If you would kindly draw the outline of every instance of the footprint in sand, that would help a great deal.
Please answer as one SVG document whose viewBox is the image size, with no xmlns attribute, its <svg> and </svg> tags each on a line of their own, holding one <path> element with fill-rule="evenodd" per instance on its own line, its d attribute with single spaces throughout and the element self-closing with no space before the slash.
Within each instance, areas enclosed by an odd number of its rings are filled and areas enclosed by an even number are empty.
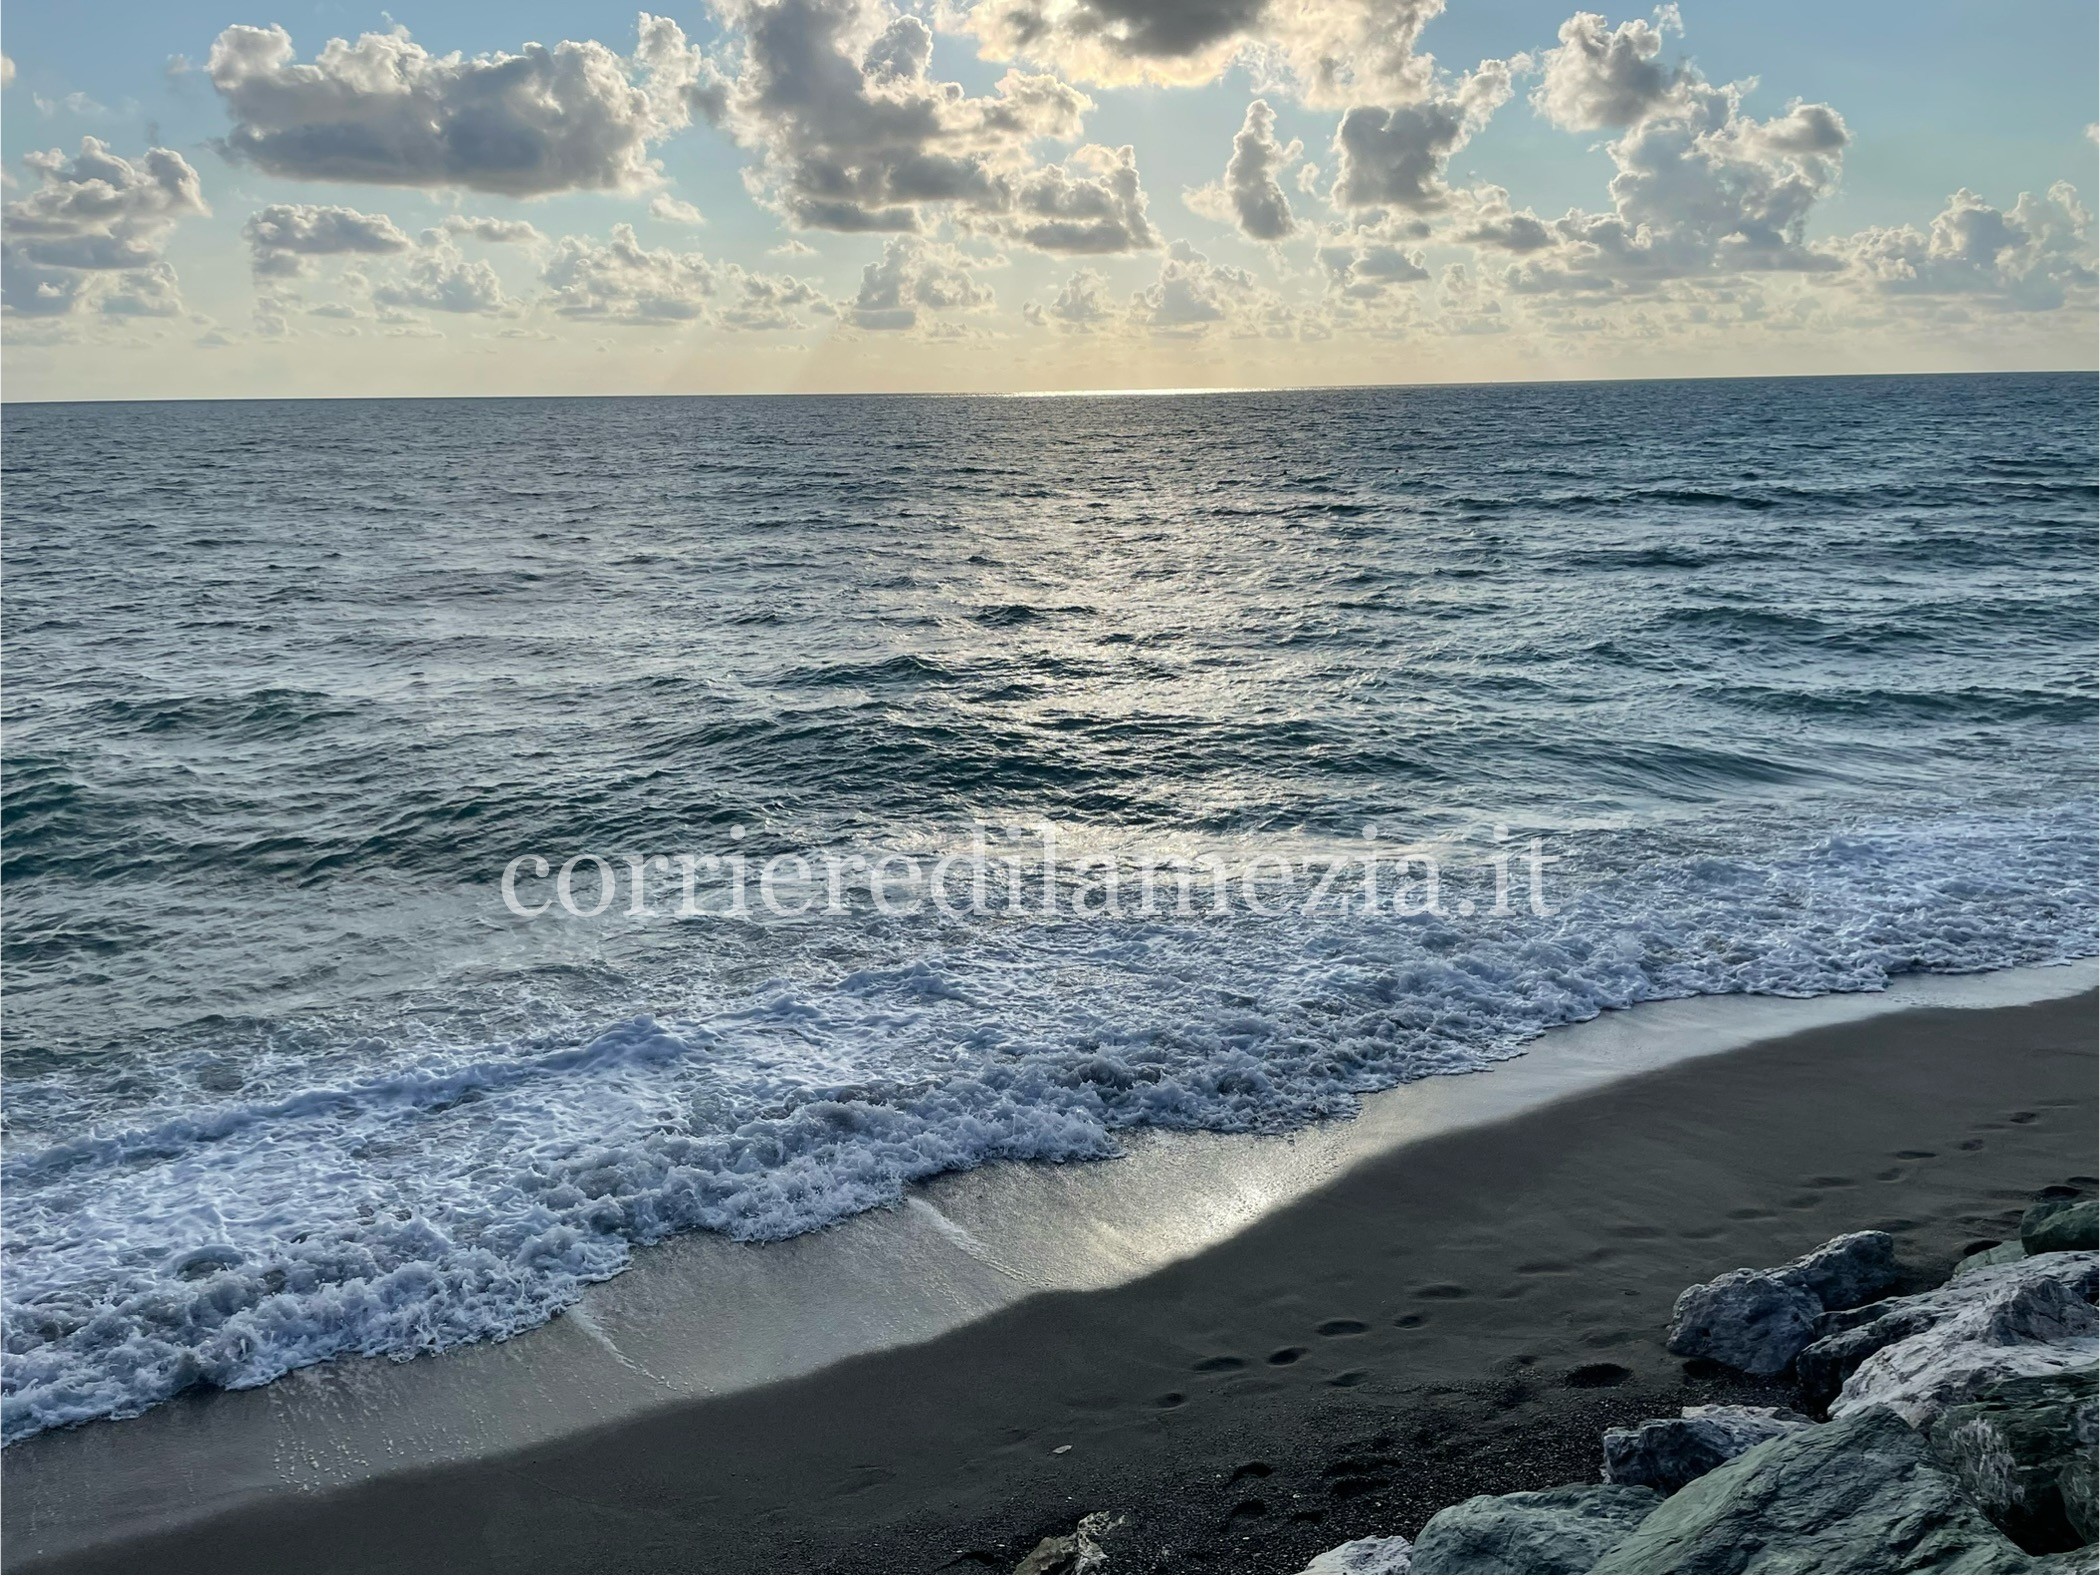
<svg viewBox="0 0 2100 1576">
<path fill-rule="evenodd" d="M 1273 1473 L 1273 1467 L 1264 1461 L 1256 1460 L 1242 1464 L 1228 1477 L 1228 1483 L 1234 1483 L 1249 1478 L 1265 1478 Z"/>
<path fill-rule="evenodd" d="M 1985 1141 L 1981 1139 L 1969 1139 L 1961 1142 L 1956 1146 L 1959 1150 L 1967 1152 L 1980 1151 L 1986 1147 Z"/>
<path fill-rule="evenodd" d="M 1450 1283 L 1436 1283 L 1416 1289 L 1414 1294 L 1417 1298 L 1425 1300 L 1459 1300 L 1473 1295 L 1468 1288 Z"/>
<path fill-rule="evenodd" d="M 1418 1328 L 1426 1322 L 1426 1316 L 1418 1313 L 1410 1313 L 1398 1317 L 1393 1321 L 1396 1327 L 1403 1328 Z"/>
<path fill-rule="evenodd" d="M 2028 1111 L 2018 1111 L 2010 1114 L 2007 1119 L 2010 1123 L 2021 1125 L 2031 1124 L 2039 1119 L 2039 1113 Z"/>
<path fill-rule="evenodd" d="M 1172 1409 L 1185 1404 L 1187 1398 L 1182 1392 L 1170 1392 L 1157 1398 L 1155 1405 L 1161 1409 Z"/>
<path fill-rule="evenodd" d="M 1331 1378 L 1324 1382 L 1331 1387 L 1342 1388 L 1351 1388 L 1360 1384 L 1369 1376 L 1367 1370 L 1348 1370 Z"/>
<path fill-rule="evenodd" d="M 1240 1369 L 1246 1367 L 1246 1359 L 1233 1355 L 1218 1355 L 1204 1358 L 1193 1365 L 1193 1371 L 1201 1373 L 1224 1372 Z"/>
<path fill-rule="evenodd" d="M 1893 1157 L 1902 1160 L 1915 1160 L 1935 1158 L 1936 1152 L 1927 1150 L 1913 1149 L 1908 1149 L 1894 1152 Z"/>
<path fill-rule="evenodd" d="M 1568 1387 L 1581 1389 L 1614 1387 L 1634 1378 L 1631 1370 L 1619 1364 L 1603 1362 L 1582 1365 L 1566 1373 L 1563 1381 Z"/>
<path fill-rule="evenodd" d="M 1319 1325 L 1316 1333 L 1324 1337 L 1348 1336 L 1364 1333 L 1368 1328 L 1367 1324 L 1359 1320 L 1343 1318 L 1329 1320 Z"/>
<path fill-rule="evenodd" d="M 1806 1180 L 1803 1186 L 1807 1188 L 1820 1189 L 1845 1188 L 1858 1185 L 1855 1179 L 1843 1176 L 1817 1176 Z"/>
<path fill-rule="evenodd" d="M 1305 1355 L 1309 1349 L 1301 1346 L 1284 1347 L 1272 1353 L 1267 1360 L 1269 1364 L 1276 1366 L 1286 1366 L 1296 1362 Z"/>
</svg>

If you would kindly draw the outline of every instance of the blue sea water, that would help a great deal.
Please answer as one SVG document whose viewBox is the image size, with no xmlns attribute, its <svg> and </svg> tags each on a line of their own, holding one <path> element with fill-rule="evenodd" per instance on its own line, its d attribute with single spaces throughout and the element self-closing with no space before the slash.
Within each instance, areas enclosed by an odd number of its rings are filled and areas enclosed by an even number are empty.
<svg viewBox="0 0 2100 1576">
<path fill-rule="evenodd" d="M 1546 1027 L 1645 1000 L 1701 993 L 1873 990 L 1895 975 L 2066 960 L 2095 952 L 2095 386 L 2088 376 L 1995 376 L 1367 390 L 1136 397 L 487 400 L 7 407 L 4 417 L 5 1310 L 0 1395 L 5 1437 L 142 1410 L 192 1384 L 246 1387 L 345 1352 L 410 1355 L 537 1325 L 653 1240 L 689 1229 L 776 1240 L 897 1200 L 910 1181 L 995 1160 L 1106 1159 L 1129 1127 L 1272 1131 L 1348 1113 L 1364 1091 L 1492 1064 Z M 498 890 L 514 856 L 745 851 L 954 852 L 974 825 L 1045 820 L 1093 852 L 1324 860 L 1362 849 L 1364 826 L 1477 871 L 1499 828 L 1552 849 L 1548 913 L 1016 915 L 643 916 L 519 919 Z"/>
</svg>

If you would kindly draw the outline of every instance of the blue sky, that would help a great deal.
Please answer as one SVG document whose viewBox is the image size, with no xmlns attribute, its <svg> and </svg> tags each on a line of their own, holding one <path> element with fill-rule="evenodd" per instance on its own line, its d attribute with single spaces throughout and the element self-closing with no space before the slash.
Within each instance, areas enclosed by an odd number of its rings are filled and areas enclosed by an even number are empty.
<svg viewBox="0 0 2100 1576">
<path fill-rule="evenodd" d="M 897 157 L 953 150 L 1000 193 L 861 209 L 846 230 L 812 217 L 790 162 L 811 152 L 803 121 L 759 109 L 750 40 L 797 0 L 666 7 L 691 55 L 689 104 L 664 111 L 618 183 L 510 195 L 458 170 L 357 171 L 226 146 L 248 103 L 203 68 L 229 26 L 283 27 L 302 70 L 329 39 L 402 28 L 431 56 L 513 54 L 528 42 L 595 41 L 644 81 L 633 7 L 579 3 L 230 6 L 218 3 L 16 4 L 6 11 L 0 129 L 9 169 L 9 397 L 102 397 L 136 388 L 158 393 L 472 392 L 480 389 L 1124 386 L 2089 364 L 2097 15 L 2091 4 L 1714 4 L 1604 12 L 1581 50 L 1561 36 L 1577 5 L 1328 0 L 1339 39 L 1407 37 L 1406 64 L 1323 90 L 1275 64 L 1291 43 L 1264 10 L 1193 55 L 1118 46 L 1106 68 L 1091 54 L 1102 0 L 808 1 L 839 21 L 842 60 L 900 17 L 918 17 L 932 52 L 909 91 L 991 104 L 1010 70 L 1092 101 L 1081 117 L 996 142 L 957 129 Z M 134 168 L 152 145 L 172 150 L 195 178 L 193 196 L 138 180 L 143 206 L 117 229 L 126 265 L 67 270 L 94 236 L 53 231 L 86 166 L 29 170 L 24 154 L 77 151 L 88 136 Z M 1273 113 L 1264 188 L 1290 209 L 1288 233 L 1268 236 L 1224 171 L 1257 97 Z M 606 248 L 622 223 L 678 298 L 615 282 L 609 257 L 574 249 L 563 295 L 559 244 Z M 1029 4 L 1066 30 L 1041 49 L 1015 50 L 984 17 Z M 1076 250 L 1028 224 L 1051 208 L 1120 215 Z M 243 232 L 255 214 L 287 214 L 298 235 L 270 275 Z M 327 209 L 390 227 L 346 252 L 298 228 Z M 524 221 L 531 241 L 432 238 L 447 215 Z M 1481 242 L 1483 204 L 1558 227 L 1516 246 Z M 1633 71 L 1644 96 L 1606 108 L 1580 72 Z M 1132 148 L 1139 205 L 1113 196 L 1110 152 Z M 903 177 L 822 145 L 869 192 Z M 1712 196 L 1748 182 L 1754 212 L 1715 213 Z M 1344 117 L 1387 130 L 1346 152 L 1336 142 Z M 1786 118 L 1797 103 L 1830 111 L 1814 136 Z M 1628 169 L 1644 193 L 1623 201 L 1610 183 Z M 285 148 L 319 131 L 273 126 Z M 1464 128 L 1419 132 L 1446 109 Z"/>
</svg>

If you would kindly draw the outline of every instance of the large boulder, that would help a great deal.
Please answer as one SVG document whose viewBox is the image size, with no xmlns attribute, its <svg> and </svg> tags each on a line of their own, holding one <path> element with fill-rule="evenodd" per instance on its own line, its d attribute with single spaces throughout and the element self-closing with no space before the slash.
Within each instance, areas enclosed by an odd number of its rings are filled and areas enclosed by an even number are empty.
<svg viewBox="0 0 2100 1576">
<path fill-rule="evenodd" d="M 1757 1377 L 1783 1373 L 1799 1352 L 1814 1339 L 1821 1305 L 1809 1292 L 1772 1271 L 1739 1268 L 1706 1283 L 1686 1288 L 1676 1300 L 1666 1335 L 1667 1349 L 1677 1356 L 1708 1359 Z"/>
<path fill-rule="evenodd" d="M 1653 1489 L 1609 1484 L 1575 1484 L 1544 1490 L 1473 1498 L 1437 1513 L 1414 1539 L 1412 1570 L 1417 1573 L 1586 1573 L 1603 1552 L 1619 1542 L 1663 1501 Z"/>
<path fill-rule="evenodd" d="M 1978 1268 L 1934 1290 L 1825 1316 L 1818 1321 L 1815 1339 L 1796 1355 L 1795 1371 L 1807 1400 L 1818 1407 L 1831 1404 L 1857 1369 L 1883 1349 L 1926 1333 L 1953 1319 L 1965 1320 L 1965 1337 L 2002 1345 L 2064 1339 L 2073 1332 L 2064 1319 L 2079 1320 L 2068 1304 L 2079 1301 L 2090 1307 L 2100 1286 L 2100 1273 L 2091 1255 L 2065 1253 L 2022 1258 L 2002 1265 Z"/>
<path fill-rule="evenodd" d="M 1650 1487 L 1666 1495 L 1770 1438 L 1811 1425 L 1810 1420 L 1793 1412 L 1767 1407 L 1733 1406 L 1693 1406 L 1684 1408 L 1681 1417 L 1651 1420 L 1630 1428 L 1613 1428 L 1604 1434 L 1604 1478 L 1608 1482 Z"/>
<path fill-rule="evenodd" d="M 1946 1408 L 1932 1424 L 1929 1436 L 1932 1447 L 1993 1521 L 2022 1547 L 2034 1553 L 2069 1551 L 2095 1541 L 2093 1490 L 2100 1468 L 2095 1446 L 2100 1433 L 2100 1372 L 2089 1362 L 2081 1369 L 2043 1376 L 2016 1379 L 1992 1386 L 1974 1401 Z"/>
<path fill-rule="evenodd" d="M 1862 1231 L 1835 1238 L 1784 1267 L 1777 1273 L 1812 1294 L 1824 1310 L 1846 1310 L 1883 1297 L 1900 1282 L 1902 1272 L 1895 1258 L 1893 1238 L 1884 1231 Z"/>
<path fill-rule="evenodd" d="M 2026 1249 L 2017 1238 L 1970 1254 L 1958 1262 L 1949 1279 L 1959 1279 L 1977 1270 L 2016 1261 L 2025 1256 Z"/>
<path fill-rule="evenodd" d="M 1946 1408 L 1978 1398 L 2000 1381 L 2058 1373 L 2092 1365 L 2100 1320 L 2093 1303 L 2093 1266 L 2090 1255 L 2065 1253 L 2038 1256 L 1976 1274 L 1938 1290 L 1951 1296 L 1930 1326 L 1883 1347 L 1859 1362 L 1828 1407 L 1833 1418 L 1880 1405 L 1894 1410 L 1914 1427 L 1925 1428 Z"/>
<path fill-rule="evenodd" d="M 1891 1236 L 1873 1230 L 1837 1237 L 1786 1265 L 1768 1269 L 1737 1269 L 1679 1294 L 1667 1333 L 1668 1349 L 1679 1356 L 1705 1358 L 1757 1377 L 1782 1373 L 1798 1353 L 1819 1335 L 1818 1321 L 1826 1312 L 1851 1308 L 1887 1293 L 1901 1277 Z"/>
<path fill-rule="evenodd" d="M 1358 1538 L 1318 1554 L 1304 1569 L 1306 1574 L 1322 1573 L 1326 1576 L 1406 1576 L 1411 1570 L 1412 1545 L 1404 1536 Z"/>
<path fill-rule="evenodd" d="M 2082 1202 L 2051 1202 L 2034 1206 L 2022 1217 L 2020 1239 L 2024 1249 L 2029 1254 L 2069 1251 L 2091 1252 L 2100 1247 L 2100 1206 L 2090 1199 Z"/>
<path fill-rule="evenodd" d="M 2029 1570 L 2030 1558 L 1993 1526 L 1948 1470 L 1934 1461 L 1923 1439 L 1894 1414 L 1881 1409 L 1772 1439 L 1692 1483 L 1665 1502 L 1593 1566 L 1598 1572 L 2013 1572 Z"/>
</svg>

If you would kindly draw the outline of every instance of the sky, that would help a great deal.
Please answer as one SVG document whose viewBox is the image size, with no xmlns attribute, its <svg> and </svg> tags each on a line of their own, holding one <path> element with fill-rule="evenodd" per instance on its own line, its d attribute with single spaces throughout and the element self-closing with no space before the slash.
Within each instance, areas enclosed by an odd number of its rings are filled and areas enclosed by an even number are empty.
<svg viewBox="0 0 2100 1576">
<path fill-rule="evenodd" d="M 397 0 L 394 10 L 326 0 L 11 0 L 1 24 L 0 394 L 25 399 L 1117 389 L 2090 367 L 2095 364 L 2096 10 L 2088 0 L 1706 0 L 1598 13 L 1528 0 L 715 0 L 644 12 L 591 0 Z"/>
</svg>

